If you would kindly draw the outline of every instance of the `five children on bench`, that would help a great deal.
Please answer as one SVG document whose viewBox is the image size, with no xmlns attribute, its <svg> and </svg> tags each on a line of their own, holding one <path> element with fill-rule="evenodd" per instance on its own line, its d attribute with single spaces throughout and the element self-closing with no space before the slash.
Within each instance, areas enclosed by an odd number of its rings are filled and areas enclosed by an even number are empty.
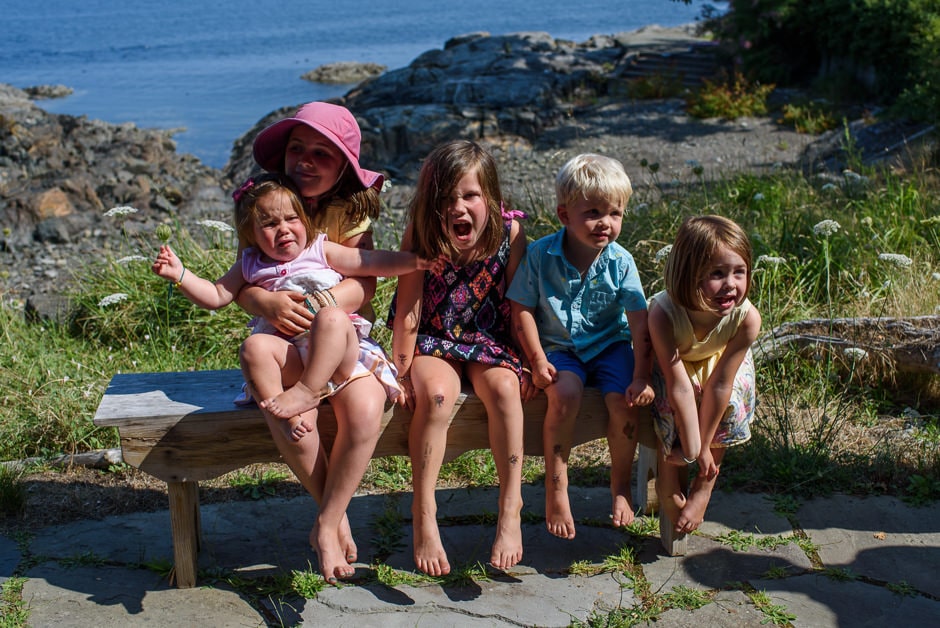
<svg viewBox="0 0 940 628">
<path fill-rule="evenodd" d="M 356 550 L 344 511 L 365 470 L 358 452 L 350 465 L 338 434 L 329 468 L 339 464 L 345 475 L 342 492 L 330 504 L 330 530 L 323 529 L 330 474 L 321 444 L 303 445 L 316 430 L 316 405 L 356 377 L 370 325 L 353 312 L 371 296 L 365 287 L 341 309 L 330 288 L 346 275 L 401 276 L 389 316 L 395 367 L 378 355 L 376 376 L 389 396 L 413 411 L 409 440 L 413 477 L 414 559 L 419 570 L 435 577 L 449 573 L 450 565 L 437 528 L 435 489 L 444 454 L 449 417 L 466 378 L 486 408 L 500 487 L 497 530 L 489 562 L 498 569 L 508 569 L 522 561 L 521 488 L 523 404 L 542 388 L 549 399 L 544 426 L 546 526 L 555 537 L 575 538 L 575 520 L 569 503 L 567 467 L 575 421 L 585 385 L 599 387 L 609 412 L 608 441 L 611 458 L 611 520 L 619 528 L 635 519 L 630 487 L 642 407 L 652 405 L 653 425 L 661 444 L 656 486 L 663 512 L 679 532 L 692 532 L 702 523 L 726 447 L 747 441 L 754 407 L 754 367 L 749 348 L 759 332 L 760 315 L 747 299 L 753 266 L 748 236 L 732 221 L 714 216 L 689 217 L 681 225 L 665 266 L 665 288 L 647 302 L 632 255 L 616 242 L 633 188 L 620 161 L 587 153 L 568 161 L 556 176 L 557 214 L 563 229 L 527 245 L 518 212 L 505 211 L 493 157 L 475 141 L 454 141 L 436 148 L 422 166 L 400 252 L 366 251 L 325 240 L 316 194 L 304 194 L 317 170 L 317 151 L 334 147 L 332 177 L 314 191 L 334 198 L 348 169 L 357 175 L 351 190 L 373 189 L 377 175 L 358 166 L 359 131 L 354 119 L 343 107 L 310 102 L 295 115 L 266 128 L 255 141 L 255 157 L 263 167 L 288 173 L 254 179 L 235 194 L 241 246 L 240 260 L 214 284 L 185 271 L 169 247 L 162 247 L 153 271 L 176 284 L 195 304 L 216 308 L 236 299 L 240 288 L 265 275 L 267 289 L 296 291 L 278 307 L 258 305 L 258 297 L 238 300 L 270 323 L 258 322 L 268 337 L 246 339 L 241 354 L 246 379 L 289 465 L 322 507 L 310 539 L 327 582 L 353 575 Z M 314 286 L 281 282 L 280 270 L 291 270 L 299 255 L 324 279 Z M 378 437 L 369 414 L 368 430 L 355 449 L 360 452 Z M 351 403 L 347 394 L 335 409 L 341 432 Z M 682 475 L 697 460 L 699 469 L 688 493 Z"/>
</svg>

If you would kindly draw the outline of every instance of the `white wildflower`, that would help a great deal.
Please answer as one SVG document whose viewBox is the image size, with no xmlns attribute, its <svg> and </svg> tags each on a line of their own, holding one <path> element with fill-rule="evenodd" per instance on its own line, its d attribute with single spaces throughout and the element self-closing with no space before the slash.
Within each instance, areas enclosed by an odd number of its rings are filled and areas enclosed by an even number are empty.
<svg viewBox="0 0 940 628">
<path fill-rule="evenodd" d="M 842 227 L 836 220 L 826 219 L 816 224 L 813 228 L 815 234 L 827 237 L 837 232 Z"/>
<path fill-rule="evenodd" d="M 777 266 L 776 265 L 784 264 L 786 262 L 785 258 L 774 256 L 764 255 L 760 255 L 757 260 L 756 265 L 759 266 L 762 264 Z"/>
<path fill-rule="evenodd" d="M 936 281 L 940 281 L 940 272 L 934 272 L 933 274 L 932 272 L 931 278 Z"/>
<path fill-rule="evenodd" d="M 864 359 L 868 356 L 868 352 L 858 347 L 848 347 L 843 350 L 844 355 L 852 362 L 856 362 L 860 361 Z"/>
<path fill-rule="evenodd" d="M 851 182 L 861 182 L 867 180 L 867 178 L 851 170 L 845 169 L 842 174 L 846 179 Z"/>
<path fill-rule="evenodd" d="M 655 255 L 655 261 L 658 263 L 662 263 L 667 258 L 673 247 L 673 245 L 671 244 L 661 248 Z"/>
<path fill-rule="evenodd" d="M 729 199 L 734 199 L 738 197 L 740 193 L 740 191 L 736 188 L 732 188 L 727 191 L 727 195 Z"/>
<path fill-rule="evenodd" d="M 821 187 L 821 191 L 826 192 L 831 192 L 837 190 L 837 186 L 834 184 L 830 182 L 825 184 Z"/>
<path fill-rule="evenodd" d="M 639 203 L 634 209 L 634 213 L 638 213 L 646 211 L 649 207 L 648 203 Z"/>
<path fill-rule="evenodd" d="M 758 192 L 757 191 L 752 198 L 753 201 L 758 202 L 762 201 L 765 199 L 765 195 L 762 193 Z"/>
<path fill-rule="evenodd" d="M 912 266 L 912 259 L 903 254 L 887 253 L 880 253 L 878 257 L 882 261 L 892 264 L 900 268 L 906 268 Z"/>
<path fill-rule="evenodd" d="M 197 222 L 197 224 L 206 228 L 214 230 L 221 232 L 235 232 L 234 228 L 230 225 L 224 222 L 215 220 L 201 220 Z"/>
<path fill-rule="evenodd" d="M 128 299 L 128 294 L 124 293 L 114 293 L 101 299 L 98 303 L 98 307 L 107 307 L 119 303 Z"/>
<path fill-rule="evenodd" d="M 385 179 L 383 182 L 380 192 L 383 193 L 387 192 L 392 189 L 393 185 L 391 181 L 389 179 Z"/>
<path fill-rule="evenodd" d="M 151 260 L 143 256 L 139 255 L 129 255 L 121 258 L 115 261 L 116 264 L 121 265 L 126 265 L 133 262 L 146 262 Z"/>
<path fill-rule="evenodd" d="M 130 214 L 137 213 L 139 209 L 129 206 L 117 206 L 112 208 L 105 212 L 104 217 L 117 217 L 124 216 Z"/>
<path fill-rule="evenodd" d="M 873 220 L 871 216 L 867 216 L 863 218 L 860 221 L 862 225 L 866 227 L 871 228 L 873 224 Z"/>
</svg>

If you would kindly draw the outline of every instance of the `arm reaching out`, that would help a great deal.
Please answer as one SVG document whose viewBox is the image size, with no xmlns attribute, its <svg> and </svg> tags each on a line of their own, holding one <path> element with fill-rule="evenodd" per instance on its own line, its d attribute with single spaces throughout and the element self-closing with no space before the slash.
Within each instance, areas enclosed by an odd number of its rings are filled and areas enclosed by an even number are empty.
<svg viewBox="0 0 940 628">
<path fill-rule="evenodd" d="M 162 245 L 152 267 L 153 272 L 159 276 L 174 283 L 187 298 L 195 304 L 206 309 L 214 310 L 226 306 L 232 302 L 245 282 L 241 273 L 240 263 L 236 263 L 219 279 L 214 283 L 198 276 L 184 267 L 181 261 L 168 245 Z"/>
<path fill-rule="evenodd" d="M 345 276 L 378 276 L 389 277 L 407 274 L 416 271 L 430 271 L 438 275 L 443 270 L 448 259 L 442 255 L 434 260 L 423 259 L 413 253 L 404 251 L 370 250 L 349 247 L 325 240 L 323 247 L 327 261 L 334 270 Z"/>
</svg>

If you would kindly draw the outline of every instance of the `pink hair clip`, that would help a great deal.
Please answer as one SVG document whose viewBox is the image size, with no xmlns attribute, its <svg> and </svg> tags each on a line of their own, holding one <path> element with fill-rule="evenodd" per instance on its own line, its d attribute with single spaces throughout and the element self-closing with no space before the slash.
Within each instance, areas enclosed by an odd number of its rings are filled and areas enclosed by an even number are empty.
<svg viewBox="0 0 940 628">
<path fill-rule="evenodd" d="M 249 177 L 237 190 L 232 193 L 232 196 L 235 202 L 239 202 L 243 194 L 245 193 L 253 187 L 255 183 L 253 179 Z"/>
<path fill-rule="evenodd" d="M 509 220 L 518 218 L 519 219 L 527 219 L 527 214 L 520 210 L 507 210 L 504 204 L 501 201 L 500 207 L 501 215 L 504 219 Z"/>
</svg>

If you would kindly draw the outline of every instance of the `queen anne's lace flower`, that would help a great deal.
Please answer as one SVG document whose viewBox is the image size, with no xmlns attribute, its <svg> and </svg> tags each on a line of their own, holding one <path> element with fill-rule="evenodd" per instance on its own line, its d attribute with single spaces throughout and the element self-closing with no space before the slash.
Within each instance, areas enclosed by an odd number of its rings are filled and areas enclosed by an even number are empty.
<svg viewBox="0 0 940 628">
<path fill-rule="evenodd" d="M 203 227 L 221 232 L 235 232 L 234 228 L 230 225 L 224 222 L 215 220 L 201 220 L 196 223 Z"/>
<path fill-rule="evenodd" d="M 816 224 L 813 228 L 814 233 L 826 237 L 830 236 L 837 232 L 842 227 L 836 220 L 826 219 Z"/>
<path fill-rule="evenodd" d="M 116 206 L 106 211 L 104 215 L 106 217 L 117 217 L 124 216 L 130 214 L 137 213 L 139 209 L 129 206 Z"/>
<path fill-rule="evenodd" d="M 868 356 L 868 352 L 858 347 L 848 347 L 843 350 L 844 355 L 853 362 L 857 362 L 864 359 Z"/>
<path fill-rule="evenodd" d="M 657 263 L 661 263 L 667 258 L 673 247 L 673 245 L 671 244 L 661 248 L 655 255 L 655 260 Z"/>
<path fill-rule="evenodd" d="M 112 305 L 119 303 L 128 299 L 128 294 L 124 293 L 114 293 L 103 298 L 98 302 L 98 306 L 103 308 Z"/>
<path fill-rule="evenodd" d="M 116 264 L 121 265 L 126 265 L 133 262 L 146 262 L 151 260 L 143 256 L 139 255 L 129 255 L 121 258 L 115 261 Z"/>
<path fill-rule="evenodd" d="M 902 254 L 888 253 L 882 253 L 878 255 L 879 260 L 892 264 L 900 268 L 906 268 L 912 265 L 912 259 Z"/>
<path fill-rule="evenodd" d="M 773 256 L 766 255 L 762 255 L 758 257 L 756 265 L 766 264 L 764 265 L 774 265 L 772 266 L 783 264 L 786 262 L 785 258 Z"/>
</svg>

